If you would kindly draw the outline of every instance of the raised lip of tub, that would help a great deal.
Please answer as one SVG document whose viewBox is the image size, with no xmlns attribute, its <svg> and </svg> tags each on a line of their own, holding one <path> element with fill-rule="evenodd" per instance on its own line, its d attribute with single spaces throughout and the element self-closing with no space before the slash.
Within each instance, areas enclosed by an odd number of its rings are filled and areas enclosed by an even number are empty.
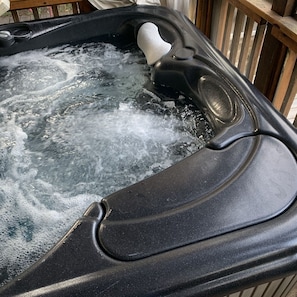
<svg viewBox="0 0 297 297">
<path fill-rule="evenodd" d="M 276 211 L 260 220 L 254 219 L 232 229 L 219 229 L 218 233 L 208 234 L 204 237 L 172 245 L 167 248 L 161 245 L 157 245 L 159 249 L 144 253 L 139 258 L 139 250 L 134 251 L 111 251 L 100 233 L 110 221 L 113 229 L 121 219 L 120 215 L 122 205 L 117 197 L 126 196 L 131 187 L 109 196 L 100 204 L 94 203 L 54 248 L 27 271 L 6 286 L 0 289 L 0 294 L 13 295 L 26 292 L 31 295 L 72 296 L 83 292 L 89 296 L 144 296 L 152 294 L 163 295 L 190 296 L 194 291 L 196 296 L 221 296 L 233 291 L 296 272 L 296 240 L 297 206 L 295 202 L 296 189 L 292 186 L 285 203 L 275 207 Z M 173 51 L 179 47 L 194 50 L 193 60 L 218 65 L 215 75 L 224 73 L 226 83 L 230 82 L 239 96 L 239 115 L 232 123 L 218 124 L 218 136 L 210 142 L 205 150 L 221 152 L 227 151 L 239 145 L 244 147 L 246 142 L 250 142 L 250 153 L 236 170 L 240 173 L 229 180 L 228 184 L 237 183 L 238 177 L 243 176 L 246 166 L 251 165 L 254 158 L 266 146 L 272 148 L 276 145 L 288 157 L 287 162 L 292 164 L 287 173 L 296 176 L 296 160 L 297 152 L 296 131 L 245 78 L 241 76 L 211 44 L 203 35 L 194 29 L 186 18 L 175 12 L 163 8 L 131 7 L 51 20 L 37 21 L 20 24 L 31 33 L 29 38 L 17 41 L 8 48 L 0 48 L 0 56 L 47 45 L 53 46 L 63 41 L 74 42 L 76 33 L 83 39 L 95 38 L 101 20 L 103 32 L 117 35 L 126 34 L 132 40 L 135 36 L 138 26 L 145 21 L 152 20 L 159 24 L 165 37 L 176 44 Z M 167 66 L 173 57 L 166 55 L 155 68 L 154 77 L 156 81 L 166 76 Z M 169 172 L 173 172 L 191 159 L 187 159 L 176 166 L 144 182 L 153 187 L 156 180 Z M 140 182 L 131 188 L 141 193 L 143 186 Z M 180 69 L 186 69 L 190 60 L 182 60 Z M 158 216 L 159 212 L 151 209 L 148 216 Z M 194 91 L 195 81 L 186 88 L 190 92 Z M 197 177 L 185 174 L 193 184 Z M 205 220 L 206 226 L 213 223 L 213 217 Z M 194 157 L 203 158 L 204 152 L 198 152 Z M 218 192 L 216 187 L 213 194 L 209 194 L 210 199 L 215 196 Z M 263 176 L 270 175 L 269 165 Z M 128 223 L 136 219 L 128 215 Z M 113 238 L 118 231 L 109 231 Z M 211 206 L 219 208 L 225 206 L 218 204 Z M 140 213 L 141 221 L 147 216 Z M 221 190 L 227 190 L 227 186 L 222 185 Z M 124 250 L 127 242 L 123 241 L 122 246 Z M 9 29 L 9 25 L 0 28 Z M 196 71 L 196 67 L 188 75 Z M 56 33 L 57 39 L 52 38 Z M 253 170 L 249 177 L 254 175 Z M 288 165 L 283 163 L 285 169 Z M 105 21 L 110 18 L 110 23 Z M 11 28 L 16 28 L 14 23 Z"/>
</svg>

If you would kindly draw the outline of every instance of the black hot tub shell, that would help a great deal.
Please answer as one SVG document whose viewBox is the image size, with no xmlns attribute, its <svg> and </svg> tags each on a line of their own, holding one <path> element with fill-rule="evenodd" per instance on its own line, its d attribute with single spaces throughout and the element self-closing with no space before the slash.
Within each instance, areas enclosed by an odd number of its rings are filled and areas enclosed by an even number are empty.
<svg viewBox="0 0 297 297">
<path fill-rule="evenodd" d="M 261 285 L 277 280 L 278 288 L 296 280 L 297 266 L 297 205 L 295 200 L 297 192 L 297 132 L 247 80 L 243 77 L 185 17 L 178 13 L 165 8 L 146 6 L 134 6 L 97 12 L 89 14 L 1 26 L 0 56 L 9 55 L 22 51 L 88 40 L 102 40 L 114 43 L 134 43 L 138 29 L 145 21 L 156 24 L 163 39 L 172 44 L 171 50 L 154 65 L 152 77 L 155 85 L 176 89 L 190 97 L 204 112 L 216 131 L 216 137 L 209 142 L 205 148 L 164 171 L 107 197 L 100 203 L 94 202 L 55 247 L 24 273 L 0 289 L 0 296 L 223 296 L 240 291 L 260 296 Z"/>
</svg>

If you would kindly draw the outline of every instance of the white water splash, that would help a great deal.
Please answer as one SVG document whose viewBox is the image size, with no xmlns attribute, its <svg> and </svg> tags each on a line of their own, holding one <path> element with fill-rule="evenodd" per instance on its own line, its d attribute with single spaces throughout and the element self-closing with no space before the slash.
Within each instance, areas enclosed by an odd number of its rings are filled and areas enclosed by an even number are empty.
<svg viewBox="0 0 297 297">
<path fill-rule="evenodd" d="M 185 107 L 177 109 L 174 102 L 167 108 L 157 96 L 145 90 L 143 86 L 149 80 L 149 69 L 145 62 L 145 58 L 138 52 L 122 51 L 109 44 L 85 44 L 81 46 L 63 46 L 59 48 L 22 53 L 13 56 L 0 59 L 0 249 L 0 283 L 6 281 L 24 270 L 55 244 L 58 240 L 93 201 L 98 201 L 104 196 L 138 181 L 166 168 L 199 149 L 205 142 L 202 135 L 198 137 L 192 130 L 192 124 L 201 116 Z M 139 104 L 138 98 L 143 93 L 149 100 Z M 203 130 L 206 123 L 202 120 Z"/>
</svg>

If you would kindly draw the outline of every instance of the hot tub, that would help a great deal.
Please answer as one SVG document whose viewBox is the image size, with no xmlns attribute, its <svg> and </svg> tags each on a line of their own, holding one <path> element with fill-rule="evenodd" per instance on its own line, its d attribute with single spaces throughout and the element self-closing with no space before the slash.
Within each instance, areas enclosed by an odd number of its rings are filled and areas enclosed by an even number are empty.
<svg viewBox="0 0 297 297">
<path fill-rule="evenodd" d="M 213 127 L 216 136 L 207 143 L 206 147 L 159 173 L 105 197 L 101 202 L 94 202 L 76 222 L 66 235 L 44 256 L 25 272 L 0 289 L 0 296 L 217 296 L 224 296 L 237 292 L 246 296 L 265 296 L 276 294 L 284 296 L 296 282 L 297 218 L 295 198 L 297 193 L 297 145 L 296 130 L 271 105 L 213 46 L 187 19 L 177 12 L 158 7 L 134 6 L 97 12 L 90 14 L 1 26 L 0 56 L 4 56 L 39 48 L 97 40 L 119 45 L 136 43 L 139 28 L 147 21 L 156 25 L 163 40 L 171 45 L 171 50 L 152 65 L 153 93 L 167 90 L 188 96 L 191 102 L 200 108 Z"/>
</svg>

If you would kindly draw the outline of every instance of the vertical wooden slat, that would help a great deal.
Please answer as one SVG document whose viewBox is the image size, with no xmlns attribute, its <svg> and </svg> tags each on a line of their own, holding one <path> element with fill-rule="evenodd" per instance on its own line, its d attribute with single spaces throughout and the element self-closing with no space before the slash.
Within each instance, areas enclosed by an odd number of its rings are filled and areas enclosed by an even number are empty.
<svg viewBox="0 0 297 297">
<path fill-rule="evenodd" d="M 212 9 L 213 1 L 205 0 L 201 0 L 197 2 L 196 22 L 196 26 L 208 37 L 210 37 L 211 25 L 212 13 Z"/>
<path fill-rule="evenodd" d="M 227 16 L 227 23 L 225 29 L 224 38 L 222 47 L 222 51 L 225 56 L 228 56 L 228 52 L 230 48 L 231 35 L 232 27 L 234 27 L 234 16 L 235 8 L 233 5 L 229 5 Z"/>
<path fill-rule="evenodd" d="M 241 73 L 246 74 L 245 71 L 247 63 L 248 55 L 248 54 L 250 51 L 250 46 L 252 39 L 252 35 L 254 24 L 254 22 L 249 18 L 247 18 L 244 34 L 241 50 L 239 60 L 238 67 Z"/>
<path fill-rule="evenodd" d="M 282 16 L 289 16 L 293 14 L 295 6 L 296 6 L 296 0 L 273 0 L 272 9 L 272 10 L 276 12 Z"/>
<path fill-rule="evenodd" d="M 245 18 L 245 16 L 239 9 L 237 12 L 234 29 L 232 42 L 230 56 L 230 62 L 235 65 L 237 64 L 237 61 L 236 60 L 238 55 L 240 42 L 241 36 L 242 31 Z"/>
<path fill-rule="evenodd" d="M 212 18 L 213 8 L 213 1 L 215 0 L 211 0 L 207 1 L 208 6 L 207 7 L 207 12 L 206 27 L 205 34 L 209 39 L 211 35 Z"/>
<path fill-rule="evenodd" d="M 72 7 L 74 14 L 83 13 L 88 13 L 96 10 L 96 8 L 90 4 L 91 3 L 87 0 L 83 0 L 76 3 L 72 3 Z"/>
<path fill-rule="evenodd" d="M 288 113 L 288 110 L 291 106 L 296 93 L 294 94 L 289 94 L 289 98 L 286 96 L 290 88 L 294 93 L 294 88 L 290 85 L 295 82 L 296 72 L 294 72 L 297 58 L 297 42 L 288 37 L 287 35 L 283 34 L 277 26 L 273 26 L 271 33 L 275 38 L 279 40 L 282 44 L 288 48 L 287 52 L 288 52 L 286 61 L 284 61 L 282 72 L 275 95 L 274 99 L 274 103 L 277 108 L 284 112 Z"/>
<path fill-rule="evenodd" d="M 287 117 L 289 113 L 295 98 L 297 93 L 297 63 L 295 63 L 295 66 L 294 71 L 291 77 L 291 78 L 286 95 L 283 102 L 281 109 L 281 113 L 282 113 Z"/>
<path fill-rule="evenodd" d="M 271 73 L 272 80 L 271 81 L 271 85 L 270 89 L 269 86 L 266 94 L 267 98 L 269 98 L 272 102 L 275 95 L 276 90 L 279 80 L 283 67 L 287 52 L 287 47 L 282 44 L 281 44 L 278 58 L 275 62 L 275 71 Z"/>
<path fill-rule="evenodd" d="M 205 5 L 205 1 L 203 0 L 199 0 L 197 4 L 196 19 L 196 24 L 197 28 L 203 32 L 204 32 L 205 26 L 205 11 L 204 7 Z"/>
<path fill-rule="evenodd" d="M 290 49 L 288 49 L 288 54 L 287 59 L 283 67 L 283 71 L 279 80 L 277 88 L 274 96 L 273 103 L 274 107 L 279 110 L 281 109 L 286 93 L 287 90 L 292 76 L 296 61 L 297 57 L 297 53 Z"/>
<path fill-rule="evenodd" d="M 253 82 L 255 75 L 256 70 L 258 63 L 260 54 L 262 47 L 265 32 L 266 28 L 266 24 L 258 24 L 256 32 L 254 39 L 252 48 L 246 71 L 246 74 L 248 78 L 251 82 Z"/>
<path fill-rule="evenodd" d="M 12 10 L 11 12 L 14 22 L 19 22 L 20 21 L 19 18 L 17 10 Z"/>
<path fill-rule="evenodd" d="M 58 17 L 59 16 L 58 7 L 57 5 L 52 5 L 52 9 L 54 17 Z"/>
<path fill-rule="evenodd" d="M 197 11 L 197 7 L 199 0 L 190 0 L 189 2 L 188 17 L 191 21 L 192 22 L 195 24 L 196 24 Z M 212 0 L 210 0 L 211 3 Z"/>
<path fill-rule="evenodd" d="M 222 0 L 219 16 L 218 30 L 215 43 L 217 48 L 221 50 L 222 48 L 224 37 L 224 33 L 226 24 L 228 9 L 228 1 L 226 0 Z"/>
<path fill-rule="evenodd" d="M 272 29 L 272 25 L 268 24 L 260 57 L 255 78 L 254 84 L 258 89 L 261 92 L 272 102 L 282 68 L 286 55 L 287 49 L 284 45 L 271 34 Z"/>
<path fill-rule="evenodd" d="M 35 20 L 39 20 L 40 19 L 38 9 L 39 8 L 36 7 L 32 8 L 33 15 Z"/>
<path fill-rule="evenodd" d="M 79 13 L 77 5 L 77 3 L 72 3 L 72 6 L 73 14 L 78 14 Z"/>
</svg>

